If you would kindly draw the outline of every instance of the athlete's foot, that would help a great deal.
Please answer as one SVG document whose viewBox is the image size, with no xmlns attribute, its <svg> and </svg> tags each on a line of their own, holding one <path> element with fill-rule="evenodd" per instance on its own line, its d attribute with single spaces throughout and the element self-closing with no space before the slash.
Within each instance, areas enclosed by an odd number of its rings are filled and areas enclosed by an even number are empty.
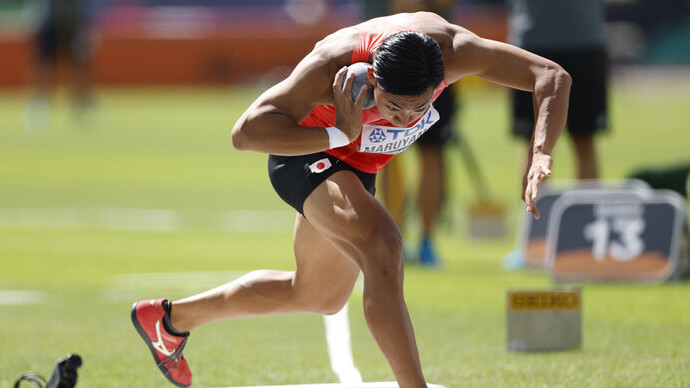
<svg viewBox="0 0 690 388">
<path fill-rule="evenodd" d="M 187 362 L 182 354 L 189 332 L 181 333 L 175 332 L 169 322 L 169 310 L 167 318 L 164 304 L 168 300 L 162 299 L 135 302 L 131 309 L 131 318 L 134 325 L 140 335 L 149 348 L 159 369 L 170 382 L 179 387 L 187 387 L 191 385 L 192 376 Z"/>
<path fill-rule="evenodd" d="M 419 256 L 421 265 L 427 267 L 436 268 L 440 266 L 440 261 L 436 253 L 430 238 L 423 238 L 420 247 L 420 252 Z"/>
</svg>

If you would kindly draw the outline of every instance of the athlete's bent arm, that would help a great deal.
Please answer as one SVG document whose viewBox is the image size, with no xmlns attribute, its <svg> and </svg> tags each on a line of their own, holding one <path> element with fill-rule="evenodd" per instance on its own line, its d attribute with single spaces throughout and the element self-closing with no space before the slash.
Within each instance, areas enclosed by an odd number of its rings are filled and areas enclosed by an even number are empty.
<svg viewBox="0 0 690 388">
<path fill-rule="evenodd" d="M 447 82 L 452 82 L 467 74 L 473 74 L 492 82 L 514 88 L 532 92 L 534 101 L 536 120 L 534 135 L 532 139 L 528 166 L 524 175 L 522 196 L 526 206 L 526 211 L 539 219 L 539 213 L 534 204 L 538 194 L 541 182 L 551 173 L 550 169 L 552 164 L 551 153 L 566 123 L 570 88 L 572 80 L 569 74 L 560 66 L 554 62 L 514 46 L 499 42 L 481 38 L 457 26 L 449 25 L 448 29 L 451 33 L 453 45 L 446 58 Z"/>
<path fill-rule="evenodd" d="M 239 150 L 249 150 L 280 155 L 303 155 L 330 149 L 329 134 L 324 127 L 309 127 L 299 125 L 318 104 L 334 105 L 336 112 L 335 127 L 342 131 L 350 142 L 357 138 L 362 129 L 361 108 L 366 91 L 361 92 L 358 99 L 354 102 L 349 98 L 353 77 L 346 80 L 345 88 L 341 90 L 340 86 L 345 74 L 345 66 L 350 63 L 343 63 L 340 67 L 338 58 L 330 58 L 328 47 L 317 45 L 315 50 L 302 60 L 288 78 L 266 91 L 248 108 L 235 125 L 232 131 L 232 139 L 234 147 Z"/>
</svg>

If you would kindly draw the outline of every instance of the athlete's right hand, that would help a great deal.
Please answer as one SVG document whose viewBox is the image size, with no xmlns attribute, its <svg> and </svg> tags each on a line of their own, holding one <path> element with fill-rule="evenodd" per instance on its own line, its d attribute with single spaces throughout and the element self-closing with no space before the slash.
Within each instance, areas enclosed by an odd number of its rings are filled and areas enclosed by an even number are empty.
<svg viewBox="0 0 690 388">
<path fill-rule="evenodd" d="M 333 101 L 336 115 L 335 126 L 347 135 L 350 142 L 355 141 L 359 136 L 362 130 L 362 116 L 361 112 L 364 99 L 366 95 L 368 86 L 364 85 L 357 96 L 357 99 L 353 102 L 351 96 L 351 92 L 354 76 L 352 73 L 345 81 L 345 85 L 341 88 L 343 78 L 347 72 L 347 67 L 343 67 L 336 75 L 332 86 L 333 92 Z"/>
</svg>

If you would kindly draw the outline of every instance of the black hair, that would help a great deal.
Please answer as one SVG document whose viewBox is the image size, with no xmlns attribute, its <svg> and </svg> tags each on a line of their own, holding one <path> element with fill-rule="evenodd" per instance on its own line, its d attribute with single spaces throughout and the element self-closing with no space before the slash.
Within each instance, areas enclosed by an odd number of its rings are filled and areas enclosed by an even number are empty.
<svg viewBox="0 0 690 388">
<path fill-rule="evenodd" d="M 415 31 L 402 31 L 386 38 L 376 50 L 373 61 L 374 74 L 377 82 L 382 89 L 392 94 L 414 96 L 422 94 L 430 87 L 437 87 L 445 77 L 445 68 L 442 54 L 438 43 L 428 35 Z"/>
</svg>

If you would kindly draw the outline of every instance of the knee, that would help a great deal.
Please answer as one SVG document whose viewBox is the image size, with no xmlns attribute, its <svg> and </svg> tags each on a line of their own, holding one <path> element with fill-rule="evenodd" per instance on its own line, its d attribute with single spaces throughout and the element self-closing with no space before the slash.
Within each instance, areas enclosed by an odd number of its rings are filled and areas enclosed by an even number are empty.
<svg viewBox="0 0 690 388">
<path fill-rule="evenodd" d="M 317 308 L 316 312 L 320 314 L 327 315 L 333 315 L 341 311 L 346 304 L 349 298 L 349 296 L 345 298 L 341 298 L 337 297 L 328 299 L 323 301 L 321 305 Z"/>
<path fill-rule="evenodd" d="M 327 315 L 332 315 L 338 313 L 346 304 L 349 299 L 349 294 L 337 295 L 322 293 L 317 295 L 312 294 L 303 296 L 297 295 L 298 302 L 301 307 L 300 310 L 304 312 Z"/>
<path fill-rule="evenodd" d="M 363 245 L 362 254 L 363 254 L 361 267 L 365 277 L 381 277 L 385 279 L 396 280 L 401 280 L 402 276 L 404 263 L 402 247 L 402 237 L 397 228 L 387 228 L 383 229 L 373 230 L 371 234 Z"/>
</svg>

